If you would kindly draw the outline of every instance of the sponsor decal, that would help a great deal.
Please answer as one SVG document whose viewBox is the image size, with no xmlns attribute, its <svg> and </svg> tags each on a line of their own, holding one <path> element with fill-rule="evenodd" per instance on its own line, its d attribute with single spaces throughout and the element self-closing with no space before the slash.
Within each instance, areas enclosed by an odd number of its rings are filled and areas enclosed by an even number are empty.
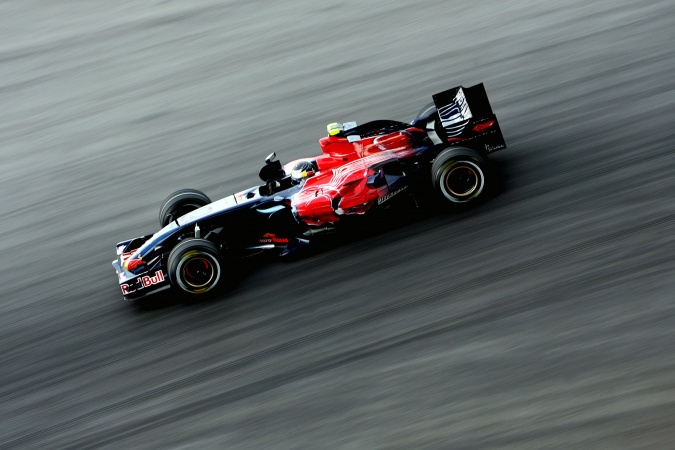
<svg viewBox="0 0 675 450">
<path fill-rule="evenodd" d="M 468 102 L 462 89 L 459 89 L 456 94 L 455 97 L 446 104 L 437 108 L 442 125 L 445 130 L 448 137 L 460 135 L 464 127 L 468 122 L 472 115 Z"/>
<path fill-rule="evenodd" d="M 123 295 L 127 295 L 136 292 L 136 291 L 165 281 L 165 278 L 162 271 L 160 270 L 155 272 L 154 276 L 145 276 L 137 278 L 135 283 L 125 283 L 120 285 Z"/>
<path fill-rule="evenodd" d="M 404 186 L 378 199 L 378 205 L 379 205 L 387 201 L 407 188 L 407 186 Z"/>
<path fill-rule="evenodd" d="M 502 144 L 497 144 L 499 145 L 494 146 L 487 144 L 485 144 L 485 147 L 486 151 L 493 151 L 505 148 L 506 146 Z"/>
<path fill-rule="evenodd" d="M 261 243 L 282 243 L 286 244 L 290 241 L 289 240 L 288 238 L 278 237 L 275 234 L 271 233 L 265 233 L 259 241 Z"/>
</svg>

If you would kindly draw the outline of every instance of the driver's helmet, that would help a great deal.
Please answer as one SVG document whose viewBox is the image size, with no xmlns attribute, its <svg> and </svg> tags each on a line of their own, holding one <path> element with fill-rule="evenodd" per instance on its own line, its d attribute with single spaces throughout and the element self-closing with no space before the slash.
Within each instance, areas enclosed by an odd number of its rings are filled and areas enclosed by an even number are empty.
<svg viewBox="0 0 675 450">
<path fill-rule="evenodd" d="M 305 160 L 297 163 L 293 168 L 291 172 L 291 177 L 297 184 L 303 180 L 312 176 L 316 173 L 316 168 L 312 161 Z"/>
</svg>

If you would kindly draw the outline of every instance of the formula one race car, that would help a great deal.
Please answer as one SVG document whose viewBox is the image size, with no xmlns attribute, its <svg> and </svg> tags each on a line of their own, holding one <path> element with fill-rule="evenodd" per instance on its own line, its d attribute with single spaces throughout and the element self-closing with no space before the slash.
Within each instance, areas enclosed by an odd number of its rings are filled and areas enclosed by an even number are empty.
<svg viewBox="0 0 675 450">
<path fill-rule="evenodd" d="M 487 154 L 506 147 L 497 119 L 493 113 L 483 84 L 467 88 L 456 87 L 432 96 L 434 102 L 423 109 L 410 124 L 388 120 L 379 120 L 357 126 L 355 122 L 328 124 L 328 136 L 320 139 L 322 155 L 293 161 L 283 166 L 273 153 L 267 157 L 259 175 L 264 183 L 213 202 L 202 192 L 191 189 L 180 190 L 168 196 L 160 208 L 159 221 L 162 228 L 156 233 L 117 243 L 117 259 L 112 263 L 118 275 L 120 287 L 125 299 L 132 300 L 171 286 L 188 294 L 202 294 L 213 290 L 228 273 L 226 262 L 260 253 L 273 252 L 283 256 L 310 244 L 321 233 L 338 230 L 350 223 L 387 210 L 397 202 L 434 195 L 449 206 L 471 205 L 484 197 L 490 178 L 487 163 Z"/>
</svg>

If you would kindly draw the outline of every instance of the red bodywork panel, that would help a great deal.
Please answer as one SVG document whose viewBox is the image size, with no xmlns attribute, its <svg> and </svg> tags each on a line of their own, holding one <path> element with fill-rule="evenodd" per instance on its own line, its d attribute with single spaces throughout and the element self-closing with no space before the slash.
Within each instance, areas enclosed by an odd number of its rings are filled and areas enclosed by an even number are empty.
<svg viewBox="0 0 675 450">
<path fill-rule="evenodd" d="M 342 214 L 363 214 L 381 198 L 389 194 L 387 185 L 378 188 L 367 186 L 367 178 L 376 172 L 370 168 L 374 165 L 389 160 L 394 160 L 411 156 L 419 152 L 414 146 L 413 134 L 420 133 L 424 135 L 425 131 L 412 127 L 405 130 L 364 138 L 355 142 L 349 142 L 347 137 L 329 136 L 319 140 L 323 154 L 315 158 L 319 171 L 316 175 L 308 179 L 300 191 L 292 197 L 292 204 L 298 219 L 310 225 L 322 225 L 339 221 Z"/>
</svg>

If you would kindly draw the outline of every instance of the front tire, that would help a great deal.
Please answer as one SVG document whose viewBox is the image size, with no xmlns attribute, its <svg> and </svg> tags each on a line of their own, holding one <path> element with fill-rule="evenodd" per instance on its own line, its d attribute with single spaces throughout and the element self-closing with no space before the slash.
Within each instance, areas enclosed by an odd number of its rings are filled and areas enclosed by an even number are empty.
<svg viewBox="0 0 675 450">
<path fill-rule="evenodd" d="M 159 219 L 161 227 L 168 225 L 172 221 L 201 207 L 211 203 L 209 197 L 201 191 L 193 189 L 183 189 L 173 193 L 166 198 L 162 204 L 159 214 Z"/>
<path fill-rule="evenodd" d="M 222 259 L 218 248 L 213 242 L 203 239 L 189 238 L 182 241 L 170 252 L 168 260 L 169 278 L 172 285 L 189 294 L 196 295 L 204 294 L 214 289 L 219 283 L 222 273 Z"/>
<path fill-rule="evenodd" d="M 487 190 L 487 161 L 482 155 L 475 151 L 467 148 L 452 148 L 444 151 L 439 154 L 432 165 L 432 181 L 435 188 L 450 205 L 461 206 L 471 203 L 476 203 L 484 197 Z"/>
</svg>

